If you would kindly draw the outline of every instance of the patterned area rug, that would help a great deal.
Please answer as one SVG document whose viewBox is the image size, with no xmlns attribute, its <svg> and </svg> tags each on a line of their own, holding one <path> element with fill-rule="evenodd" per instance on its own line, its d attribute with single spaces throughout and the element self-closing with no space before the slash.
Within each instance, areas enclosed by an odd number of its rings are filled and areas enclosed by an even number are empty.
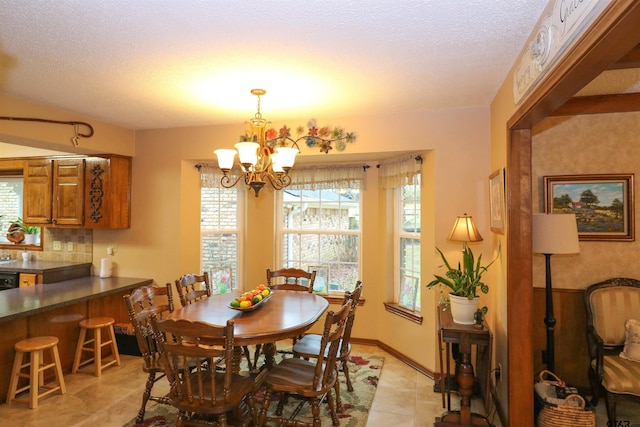
<svg viewBox="0 0 640 427">
<path fill-rule="evenodd" d="M 354 387 L 354 392 L 348 392 L 343 373 L 339 377 L 341 382 L 340 391 L 344 411 L 339 414 L 341 427 L 357 427 L 366 426 L 369 411 L 373 401 L 384 360 L 381 356 L 366 356 L 366 358 L 355 355 L 349 359 L 350 378 Z M 128 422 L 124 427 L 165 427 L 175 425 L 177 411 L 170 406 L 158 404 L 152 404 L 147 407 L 144 421 L 139 424 L 135 424 L 135 418 Z M 322 427 L 331 426 L 331 418 L 328 412 L 328 404 L 321 404 Z M 309 404 L 305 404 L 298 418 L 311 420 Z M 292 400 L 285 408 L 285 414 L 290 412 L 296 405 L 298 401 Z M 283 356 L 279 354 L 276 358 L 276 363 Z M 275 410 L 275 403 L 270 406 Z M 286 353 L 284 357 L 292 357 Z"/>
</svg>

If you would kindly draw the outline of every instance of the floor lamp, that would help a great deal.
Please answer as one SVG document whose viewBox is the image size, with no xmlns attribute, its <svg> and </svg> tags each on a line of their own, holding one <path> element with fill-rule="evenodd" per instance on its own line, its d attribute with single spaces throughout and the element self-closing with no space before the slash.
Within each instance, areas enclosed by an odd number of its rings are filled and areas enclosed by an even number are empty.
<svg viewBox="0 0 640 427">
<path fill-rule="evenodd" d="M 544 254 L 546 263 L 546 312 L 545 323 L 547 331 L 547 338 L 546 361 L 547 369 L 553 372 L 555 368 L 554 357 L 554 328 L 556 321 L 554 316 L 550 259 L 552 254 L 571 254 L 579 252 L 579 247 L 577 225 L 575 214 L 532 214 L 532 252 Z"/>
</svg>

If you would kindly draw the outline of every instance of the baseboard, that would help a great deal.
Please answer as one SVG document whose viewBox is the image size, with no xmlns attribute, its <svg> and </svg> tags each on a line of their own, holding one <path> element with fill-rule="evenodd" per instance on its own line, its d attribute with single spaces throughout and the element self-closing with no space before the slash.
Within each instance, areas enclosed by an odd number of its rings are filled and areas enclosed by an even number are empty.
<svg viewBox="0 0 640 427">
<path fill-rule="evenodd" d="M 391 347 L 377 340 L 364 339 L 360 339 L 352 337 L 350 342 L 363 345 L 371 345 L 376 346 L 380 348 L 393 356 L 402 362 L 406 364 L 427 377 L 434 380 L 439 377 L 439 375 L 410 358 Z"/>
</svg>

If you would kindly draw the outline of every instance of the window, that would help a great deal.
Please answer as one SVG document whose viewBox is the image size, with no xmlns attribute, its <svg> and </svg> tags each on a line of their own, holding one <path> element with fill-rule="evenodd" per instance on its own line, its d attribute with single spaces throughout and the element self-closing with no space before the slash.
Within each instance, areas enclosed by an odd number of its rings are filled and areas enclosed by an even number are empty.
<svg viewBox="0 0 640 427">
<path fill-rule="evenodd" d="M 34 243 L 27 243 L 27 239 L 17 242 L 21 235 L 19 234 L 13 234 L 9 236 L 8 231 L 12 224 L 20 218 L 22 218 L 23 208 L 24 181 L 23 179 L 22 170 L 0 170 L 0 247 L 11 250 L 16 249 L 43 250 L 43 227 L 32 227 L 38 230 Z M 29 236 L 34 238 L 34 235 Z"/>
<path fill-rule="evenodd" d="M 284 268 L 299 268 L 307 271 L 318 270 L 314 289 L 318 293 L 340 293 L 353 289 L 360 276 L 361 210 L 360 197 L 360 186 L 364 173 L 362 166 L 352 167 L 300 169 L 292 171 L 292 185 L 278 193 L 278 210 L 279 264 Z"/>
<path fill-rule="evenodd" d="M 414 182 L 395 189 L 397 213 L 396 217 L 395 244 L 397 258 L 395 272 L 395 280 L 398 285 L 397 290 L 399 295 L 398 304 L 409 309 L 419 311 L 420 307 L 420 190 L 420 174 L 415 176 Z"/>
<path fill-rule="evenodd" d="M 242 213 L 242 191 L 236 188 L 226 189 L 219 185 L 220 175 L 216 174 L 213 168 L 200 164 L 201 178 L 201 260 L 202 270 L 208 272 L 211 284 L 215 293 L 224 293 L 238 288 L 239 279 L 238 275 L 241 270 L 239 253 L 242 240 L 242 232 L 239 219 Z"/>
<path fill-rule="evenodd" d="M 393 208 L 388 209 L 389 214 L 393 215 L 394 256 L 393 274 L 394 280 L 394 304 L 405 310 L 416 312 L 420 311 L 421 290 L 420 281 L 420 262 L 421 202 L 420 198 L 421 190 L 421 156 L 412 155 L 380 163 L 379 182 L 380 187 L 393 191 Z"/>
<path fill-rule="evenodd" d="M 0 234 L 0 244 L 13 244 L 8 240 L 6 231 L 14 220 L 22 216 L 23 204 L 23 176 L 0 176 L 0 215 L 3 215 L 0 219 L 0 230 L 3 230 Z"/>
</svg>

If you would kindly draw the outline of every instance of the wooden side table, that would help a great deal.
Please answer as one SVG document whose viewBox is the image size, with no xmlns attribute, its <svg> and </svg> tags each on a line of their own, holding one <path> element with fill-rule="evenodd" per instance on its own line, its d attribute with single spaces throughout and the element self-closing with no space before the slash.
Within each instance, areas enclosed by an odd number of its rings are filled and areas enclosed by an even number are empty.
<svg viewBox="0 0 640 427">
<path fill-rule="evenodd" d="M 489 351 L 488 360 L 489 364 L 483 367 L 485 371 L 482 376 L 486 379 L 485 384 L 481 386 L 481 390 L 484 386 L 483 397 L 487 394 L 490 367 L 492 342 L 492 334 L 485 322 L 481 326 L 473 325 L 464 325 L 453 322 L 450 311 L 439 307 L 438 322 L 439 322 L 440 358 L 442 371 L 442 357 L 443 343 L 446 347 L 447 365 L 447 375 L 442 374 L 440 387 L 443 392 L 448 388 L 444 383 L 449 374 L 449 346 L 454 343 L 459 345 L 460 360 L 456 365 L 455 374 L 460 400 L 460 410 L 448 412 L 441 417 L 437 417 L 434 423 L 434 427 L 473 426 L 491 427 L 491 423 L 484 416 L 471 412 L 471 399 L 475 382 L 474 370 L 471 360 L 472 346 L 486 346 Z"/>
</svg>

